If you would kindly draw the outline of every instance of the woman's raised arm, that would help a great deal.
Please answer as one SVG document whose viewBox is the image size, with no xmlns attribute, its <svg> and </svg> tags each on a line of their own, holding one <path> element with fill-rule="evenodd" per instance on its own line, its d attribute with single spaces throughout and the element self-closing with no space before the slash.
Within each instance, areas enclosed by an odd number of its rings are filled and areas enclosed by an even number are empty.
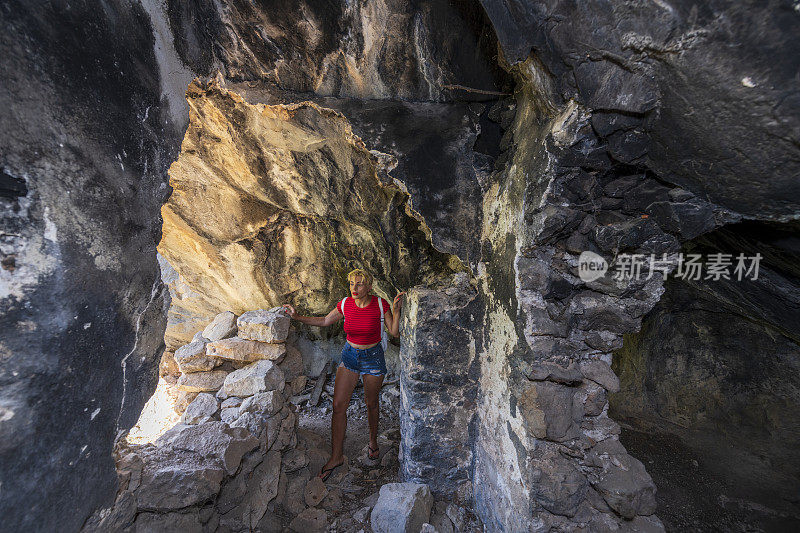
<svg viewBox="0 0 800 533">
<path fill-rule="evenodd" d="M 403 301 L 402 297 L 405 293 L 405 290 L 397 295 L 394 299 L 391 310 L 386 310 L 384 314 L 384 318 L 387 329 L 390 335 L 397 337 L 399 336 L 399 330 L 400 310 L 402 307 Z"/>
<path fill-rule="evenodd" d="M 324 317 L 311 317 L 301 316 L 297 314 L 293 306 L 289 304 L 284 304 L 284 307 L 291 318 L 298 321 L 309 325 L 318 326 L 328 326 L 333 324 L 344 318 L 341 312 L 336 307 Z"/>
</svg>

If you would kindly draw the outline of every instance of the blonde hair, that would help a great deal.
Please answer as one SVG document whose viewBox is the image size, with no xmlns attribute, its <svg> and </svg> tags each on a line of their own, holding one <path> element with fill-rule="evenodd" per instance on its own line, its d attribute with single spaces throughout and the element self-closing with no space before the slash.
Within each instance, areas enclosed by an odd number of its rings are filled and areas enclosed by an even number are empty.
<svg viewBox="0 0 800 533">
<path fill-rule="evenodd" d="M 372 285 L 373 279 L 371 275 L 363 269 L 358 268 L 351 271 L 347 276 L 348 282 L 353 278 L 360 275 L 367 284 L 367 285 Z"/>
</svg>

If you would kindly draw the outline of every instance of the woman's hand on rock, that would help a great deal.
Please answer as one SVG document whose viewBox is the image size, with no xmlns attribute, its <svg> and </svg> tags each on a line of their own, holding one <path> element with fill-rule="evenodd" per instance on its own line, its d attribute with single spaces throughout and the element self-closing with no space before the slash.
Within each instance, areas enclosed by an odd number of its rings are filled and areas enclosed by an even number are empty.
<svg viewBox="0 0 800 533">
<path fill-rule="evenodd" d="M 286 311 L 288 315 L 292 318 L 295 316 L 296 312 L 293 306 L 289 304 L 284 304 L 283 307 Z"/>
<path fill-rule="evenodd" d="M 396 296 L 393 301 L 393 311 L 395 312 L 399 311 L 402 307 L 403 300 L 402 296 L 407 292 L 403 291 Z"/>
</svg>

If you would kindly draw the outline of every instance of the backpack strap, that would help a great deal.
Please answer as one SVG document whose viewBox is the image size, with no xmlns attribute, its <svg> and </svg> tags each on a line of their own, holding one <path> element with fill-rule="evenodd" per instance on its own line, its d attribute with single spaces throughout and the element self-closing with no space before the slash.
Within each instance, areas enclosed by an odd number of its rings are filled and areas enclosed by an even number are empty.
<svg viewBox="0 0 800 533">
<path fill-rule="evenodd" d="M 342 299 L 340 303 L 340 310 L 344 318 L 344 305 L 347 298 L 348 297 L 346 297 Z"/>
<path fill-rule="evenodd" d="M 381 340 L 380 342 L 383 349 L 385 351 L 388 343 L 387 332 L 384 326 L 384 313 L 382 304 L 382 300 L 380 296 L 378 296 L 378 303 L 380 311 L 379 326 L 381 333 Z"/>
</svg>

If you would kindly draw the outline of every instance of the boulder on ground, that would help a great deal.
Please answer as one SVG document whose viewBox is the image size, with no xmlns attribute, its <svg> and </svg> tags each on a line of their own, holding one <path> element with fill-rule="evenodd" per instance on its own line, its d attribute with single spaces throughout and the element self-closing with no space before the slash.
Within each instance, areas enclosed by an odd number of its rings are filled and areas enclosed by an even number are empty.
<svg viewBox="0 0 800 533">
<path fill-rule="evenodd" d="M 282 391 L 285 386 L 284 375 L 280 368 L 270 360 L 262 360 L 230 373 L 225 378 L 217 397 L 224 399 L 230 396 L 244 397 L 272 390 Z"/>
<path fill-rule="evenodd" d="M 217 400 L 212 394 L 206 393 L 200 393 L 188 406 L 182 417 L 182 423 L 190 425 L 202 424 L 212 419 L 219 410 L 219 405 Z"/>
<path fill-rule="evenodd" d="M 244 455 L 258 446 L 260 442 L 243 428 L 233 428 L 220 421 L 212 421 L 204 424 L 193 426 L 186 426 L 180 431 L 174 433 L 170 432 L 166 433 L 156 441 L 156 446 L 168 446 L 175 450 L 181 450 L 194 452 L 205 459 L 213 458 L 220 463 L 227 473 L 231 475 L 235 473 Z"/>
<path fill-rule="evenodd" d="M 237 331 L 236 320 L 237 318 L 235 314 L 229 311 L 225 311 L 216 315 L 212 322 L 202 331 L 202 336 L 210 341 L 218 341 L 235 335 Z"/>
<path fill-rule="evenodd" d="M 212 358 L 216 358 L 225 359 L 237 362 L 251 363 L 260 360 L 269 360 L 280 362 L 283 358 L 286 352 L 286 344 L 273 344 L 257 341 L 244 339 L 237 337 L 225 339 L 214 342 L 209 342 L 206 346 L 206 354 Z"/>
<path fill-rule="evenodd" d="M 270 343 L 285 343 L 289 331 L 290 319 L 281 306 L 267 310 L 259 310 L 249 311 L 241 315 L 237 320 L 238 332 L 238 336 L 242 338 Z"/>
<path fill-rule="evenodd" d="M 305 484 L 304 495 L 303 494 L 305 502 L 309 507 L 316 507 L 324 498 L 327 494 L 327 488 L 324 482 L 318 476 L 314 476 Z"/>
<path fill-rule="evenodd" d="M 326 495 L 323 499 L 320 505 L 323 508 L 334 514 L 339 512 L 342 507 L 342 490 L 338 488 L 333 488 L 328 491 Z"/>
<path fill-rule="evenodd" d="M 218 359 L 206 356 L 206 342 L 202 340 L 197 340 L 181 347 L 174 353 L 174 358 L 181 373 L 189 373 L 212 370 L 223 362 Z"/>
<path fill-rule="evenodd" d="M 221 482 L 225 475 L 225 471 L 214 459 L 205 457 L 183 450 L 170 448 L 166 450 L 152 449 L 142 457 L 144 462 L 139 485 L 136 489 L 136 500 L 140 511 L 163 511 L 177 510 L 209 500 L 219 492 Z M 174 438 L 190 428 L 197 428 L 202 426 L 180 426 L 179 430 L 169 432 L 156 441 L 156 446 L 160 447 L 162 438 Z"/>
<path fill-rule="evenodd" d="M 189 374 L 182 374 L 177 383 L 180 389 L 191 392 L 202 392 L 217 391 L 224 384 L 226 377 L 230 374 L 223 370 L 212 370 L 214 371 L 187 373 Z"/>
<path fill-rule="evenodd" d="M 370 522 L 373 529 L 376 533 L 418 533 L 424 524 L 428 522 L 433 504 L 433 497 L 427 484 L 411 483 L 388 483 L 381 487 L 378 499 L 371 513 Z"/>
</svg>

